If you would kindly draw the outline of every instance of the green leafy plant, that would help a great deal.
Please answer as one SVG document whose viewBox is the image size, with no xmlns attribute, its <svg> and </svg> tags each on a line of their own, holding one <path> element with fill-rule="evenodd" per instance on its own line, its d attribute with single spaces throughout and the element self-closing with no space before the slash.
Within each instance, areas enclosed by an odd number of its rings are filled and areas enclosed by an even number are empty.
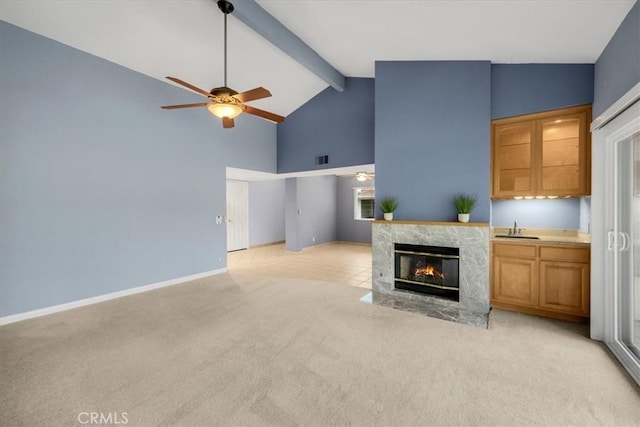
<svg viewBox="0 0 640 427">
<path fill-rule="evenodd" d="M 398 205 L 397 199 L 393 198 L 384 198 L 380 203 L 380 207 L 383 213 L 393 213 L 396 209 Z"/>
<path fill-rule="evenodd" d="M 477 202 L 477 199 L 475 195 L 461 193 L 456 195 L 454 199 L 454 204 L 458 213 L 463 214 L 469 214 L 474 209 Z"/>
</svg>

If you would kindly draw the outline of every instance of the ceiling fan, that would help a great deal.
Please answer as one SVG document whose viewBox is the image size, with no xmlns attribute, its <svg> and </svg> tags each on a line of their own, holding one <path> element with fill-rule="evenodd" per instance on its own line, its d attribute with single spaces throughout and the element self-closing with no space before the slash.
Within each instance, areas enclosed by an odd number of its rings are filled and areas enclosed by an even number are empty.
<svg viewBox="0 0 640 427">
<path fill-rule="evenodd" d="M 259 87 L 240 93 L 228 87 L 227 86 L 227 15 L 234 11 L 234 7 L 231 2 L 224 0 L 220 0 L 216 3 L 224 15 L 224 86 L 214 88 L 208 92 L 180 79 L 173 77 L 165 77 L 168 79 L 208 98 L 208 102 L 189 104 L 174 105 L 162 106 L 163 109 L 175 109 L 199 107 L 206 107 L 214 115 L 222 119 L 223 128 L 234 128 L 234 118 L 244 112 L 278 123 L 283 122 L 285 117 L 246 105 L 245 102 L 271 97 L 271 93 L 263 87 Z"/>
</svg>

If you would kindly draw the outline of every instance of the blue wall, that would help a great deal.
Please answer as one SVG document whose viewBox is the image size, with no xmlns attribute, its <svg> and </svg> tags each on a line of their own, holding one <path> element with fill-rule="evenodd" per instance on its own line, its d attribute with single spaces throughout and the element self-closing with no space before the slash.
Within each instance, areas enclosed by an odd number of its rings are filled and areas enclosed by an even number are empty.
<svg viewBox="0 0 640 427">
<path fill-rule="evenodd" d="M 337 177 L 332 175 L 296 178 L 286 178 L 286 249 L 293 251 L 300 251 L 306 247 L 331 242 L 337 239 L 336 225 L 337 217 Z"/>
<path fill-rule="evenodd" d="M 587 233 L 591 232 L 591 196 L 585 197 L 580 198 L 580 230 Z"/>
<path fill-rule="evenodd" d="M 594 81 L 594 64 L 491 64 L 491 118 L 495 119 L 521 115 L 593 103 Z"/>
<path fill-rule="evenodd" d="M 492 204 L 492 225 L 499 227 L 512 227 L 515 219 L 519 227 L 526 228 L 532 227 L 539 228 L 545 228 L 580 229 L 581 209 L 579 197 L 569 199 L 535 200 L 494 200 Z"/>
<path fill-rule="evenodd" d="M 254 181 L 249 183 L 249 247 L 259 245 L 285 241 L 285 179 L 277 179 L 279 180 L 259 181 Z"/>
<path fill-rule="evenodd" d="M 336 229 L 337 177 L 334 175 L 326 176 L 298 178 L 298 208 L 302 210 L 298 218 L 300 223 L 299 242 L 299 248 L 335 241 L 337 237 Z"/>
<path fill-rule="evenodd" d="M 489 222 L 490 113 L 491 67 L 489 61 L 423 61 L 407 62 L 376 62 L 375 97 L 375 121 L 376 197 L 380 199 L 389 196 L 396 197 L 400 203 L 393 218 L 403 220 L 430 220 L 455 221 L 457 216 L 452 200 L 455 194 L 460 192 L 475 193 L 480 202 L 472 214 L 472 222 Z M 377 216 L 383 216 L 378 209 Z"/>
<path fill-rule="evenodd" d="M 629 90 L 640 81 L 640 3 L 636 2 L 623 21 L 595 64 L 595 96 L 593 110 L 593 118 L 597 117 Z"/>
<path fill-rule="evenodd" d="M 276 126 L 251 116 L 239 116 L 235 130 L 226 130 L 204 109 L 172 111 L 160 110 L 159 105 L 195 102 L 199 98 L 191 93 L 0 21 L 0 94 L 0 317 L 225 267 L 226 234 L 224 225 L 215 225 L 214 217 L 225 213 L 225 165 L 274 172 L 276 167 Z"/>
<path fill-rule="evenodd" d="M 371 221 L 354 219 L 354 187 L 375 187 L 375 180 L 370 180 L 363 182 L 358 181 L 353 177 L 338 177 L 337 184 L 337 240 L 341 241 L 367 243 L 371 243 L 372 239 L 372 228 Z"/>
<path fill-rule="evenodd" d="M 374 81 L 370 78 L 347 78 L 345 92 L 338 92 L 330 87 L 321 92 L 288 116 L 286 121 L 277 126 L 278 162 L 277 167 L 279 173 L 293 172 L 317 169 L 320 166 L 314 165 L 315 157 L 322 154 L 328 154 L 330 168 L 374 163 Z"/>
<path fill-rule="evenodd" d="M 492 64 L 492 119 L 528 114 L 580 105 L 593 103 L 594 68 L 593 64 Z M 579 206 L 579 199 L 554 199 L 550 200 L 498 200 L 492 201 L 492 226 L 511 226 L 515 218 L 524 227 L 560 228 L 579 229 L 581 213 Z"/>
</svg>

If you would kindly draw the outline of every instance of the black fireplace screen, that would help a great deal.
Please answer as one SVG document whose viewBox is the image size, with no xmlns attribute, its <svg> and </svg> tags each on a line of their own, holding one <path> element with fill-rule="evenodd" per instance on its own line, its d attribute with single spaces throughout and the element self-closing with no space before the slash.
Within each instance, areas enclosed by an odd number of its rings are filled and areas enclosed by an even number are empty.
<svg viewBox="0 0 640 427">
<path fill-rule="evenodd" d="M 434 295 L 459 301 L 459 249 L 446 247 L 403 244 L 395 244 L 395 288 Z"/>
</svg>

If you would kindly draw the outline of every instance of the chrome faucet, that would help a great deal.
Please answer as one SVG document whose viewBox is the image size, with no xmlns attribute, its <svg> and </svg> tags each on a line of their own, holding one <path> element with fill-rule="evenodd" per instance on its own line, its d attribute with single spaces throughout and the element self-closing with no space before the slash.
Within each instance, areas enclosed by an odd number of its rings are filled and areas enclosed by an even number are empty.
<svg viewBox="0 0 640 427">
<path fill-rule="evenodd" d="M 513 229 L 509 229 L 509 235 L 514 236 L 522 235 L 521 234 L 522 229 L 518 229 L 517 226 L 517 220 L 514 220 L 514 224 Z"/>
</svg>

